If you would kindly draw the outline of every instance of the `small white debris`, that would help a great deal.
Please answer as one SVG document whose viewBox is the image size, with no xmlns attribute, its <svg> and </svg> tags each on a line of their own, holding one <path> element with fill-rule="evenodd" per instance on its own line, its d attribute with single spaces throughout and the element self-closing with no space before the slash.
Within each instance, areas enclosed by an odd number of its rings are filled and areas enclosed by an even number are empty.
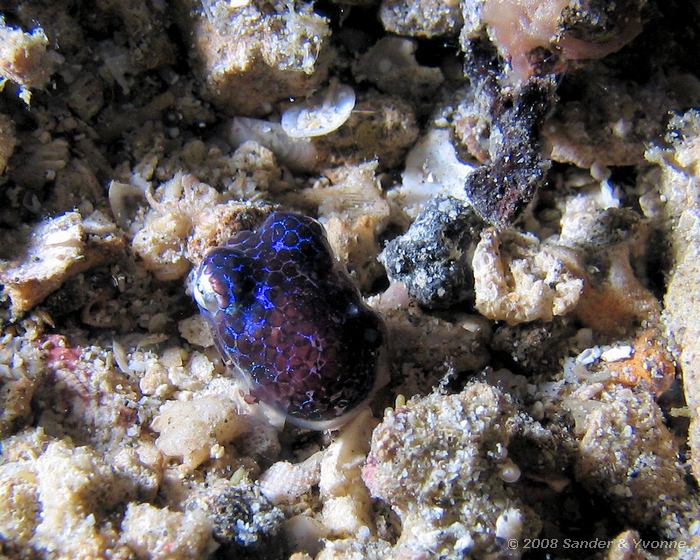
<svg viewBox="0 0 700 560">
<path fill-rule="evenodd" d="M 465 553 L 470 551 L 474 545 L 474 541 L 470 534 L 466 534 L 466 535 L 458 539 L 455 543 L 454 548 L 457 552 L 461 553 Z"/>
<path fill-rule="evenodd" d="M 601 355 L 601 359 L 606 362 L 614 362 L 627 359 L 633 355 L 634 351 L 632 346 L 627 345 L 625 346 L 614 347 L 604 351 Z"/>
<path fill-rule="evenodd" d="M 509 461 L 501 467 L 500 474 L 502 480 L 507 483 L 510 484 L 517 482 L 520 478 L 521 474 L 520 468 L 513 461 Z"/>
<path fill-rule="evenodd" d="M 520 537 L 523 527 L 523 520 L 521 512 L 517 509 L 511 508 L 503 512 L 496 521 L 496 537 L 506 540 L 507 539 L 516 539 Z"/>
<path fill-rule="evenodd" d="M 585 365 L 589 365 L 597 361 L 601 357 L 602 351 L 598 346 L 584 349 L 576 358 L 577 363 Z"/>
<path fill-rule="evenodd" d="M 210 448 L 209 453 L 209 457 L 212 459 L 220 459 L 224 457 L 225 453 L 225 448 L 221 445 L 217 443 Z"/>
</svg>

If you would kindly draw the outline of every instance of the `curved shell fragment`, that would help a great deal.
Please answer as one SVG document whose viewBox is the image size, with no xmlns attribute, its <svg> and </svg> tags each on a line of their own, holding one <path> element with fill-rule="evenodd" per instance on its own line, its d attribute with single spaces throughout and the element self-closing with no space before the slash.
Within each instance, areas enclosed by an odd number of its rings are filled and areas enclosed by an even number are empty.
<svg viewBox="0 0 700 560">
<path fill-rule="evenodd" d="M 282 114 L 281 123 L 283 129 L 291 138 L 306 138 L 326 135 L 336 130 L 344 124 L 349 118 L 355 105 L 356 97 L 353 88 L 335 81 L 325 89 L 303 102 L 293 105 Z"/>
</svg>

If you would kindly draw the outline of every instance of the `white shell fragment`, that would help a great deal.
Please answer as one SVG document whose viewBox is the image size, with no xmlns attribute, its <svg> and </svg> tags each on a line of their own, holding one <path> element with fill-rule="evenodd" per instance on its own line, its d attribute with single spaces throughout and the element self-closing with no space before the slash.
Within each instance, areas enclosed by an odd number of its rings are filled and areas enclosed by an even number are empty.
<svg viewBox="0 0 700 560">
<path fill-rule="evenodd" d="M 137 211 L 139 200 L 145 202 L 146 199 L 145 190 L 131 184 L 113 180 L 109 183 L 108 198 L 111 210 L 117 224 L 124 229 L 128 228 Z"/>
<path fill-rule="evenodd" d="M 282 114 L 281 123 L 283 129 L 291 138 L 306 138 L 326 135 L 336 130 L 344 124 L 350 116 L 355 105 L 356 97 L 353 89 L 349 86 L 341 84 L 337 81 L 332 81 L 328 87 L 303 102 L 293 105 Z"/>
<path fill-rule="evenodd" d="M 312 171 L 318 161 L 318 154 L 314 146 L 307 139 L 293 138 L 285 132 L 281 125 L 264 120 L 244 117 L 233 117 L 224 128 L 225 137 L 234 149 L 247 141 L 253 141 L 271 150 L 280 162 L 295 171 Z"/>
</svg>

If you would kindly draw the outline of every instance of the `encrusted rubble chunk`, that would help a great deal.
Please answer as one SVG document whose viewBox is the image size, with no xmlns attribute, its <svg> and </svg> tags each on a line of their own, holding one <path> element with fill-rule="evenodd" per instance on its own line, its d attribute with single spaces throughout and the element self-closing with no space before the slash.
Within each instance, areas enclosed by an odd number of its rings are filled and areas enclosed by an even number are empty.
<svg viewBox="0 0 700 560">
<path fill-rule="evenodd" d="M 664 319 L 677 345 L 679 364 L 682 372 L 685 395 L 692 419 L 689 436 L 692 470 L 696 479 L 700 481 L 700 299 L 697 288 L 700 278 L 700 112 L 693 110 L 670 121 L 667 137 L 668 147 L 654 147 L 647 151 L 647 159 L 661 167 L 661 174 L 658 189 L 666 201 L 664 208 L 664 228 L 670 241 L 670 258 L 672 266 L 667 283 L 667 289 L 664 299 Z"/>
<path fill-rule="evenodd" d="M 188 260 L 195 264 L 200 263 L 208 249 L 220 246 L 226 243 L 235 232 L 253 229 L 257 224 L 261 223 L 271 210 L 270 206 L 263 204 L 242 204 L 234 202 L 229 202 L 204 209 L 194 220 L 192 233 L 187 240 L 186 253 Z"/>
<path fill-rule="evenodd" d="M 550 79 L 532 79 L 509 95 L 499 91 L 497 98 L 500 108 L 494 108 L 495 116 L 490 124 L 489 147 L 489 161 L 467 177 L 465 184 L 467 196 L 480 216 L 497 227 L 504 227 L 510 224 L 532 199 L 539 188 L 545 181 L 551 163 L 540 154 L 539 133 L 543 119 L 553 103 L 554 85 Z"/>
<path fill-rule="evenodd" d="M 3 535 L 14 535 L 18 538 L 13 544 L 45 554 L 76 558 L 101 557 L 119 553 L 116 530 L 105 517 L 119 502 L 134 496 L 134 487 L 128 479 L 120 478 L 113 468 L 91 448 L 74 446 L 66 441 L 44 441 L 41 449 L 31 451 L 27 448 L 15 454 L 13 447 L 32 437 L 32 432 L 17 437 L 17 441 L 5 440 L 10 460 L 0 466 L 0 493 L 4 504 L 12 503 L 12 507 L 3 507 L 0 516 L 0 530 Z"/>
<path fill-rule="evenodd" d="M 405 35 L 421 37 L 434 37 L 448 35 L 456 35 L 462 25 L 462 19 L 459 2 L 454 0 L 421 0 L 417 1 L 405 0 L 383 0 L 379 12 L 379 16 L 386 30 L 397 35 Z"/>
<path fill-rule="evenodd" d="M 411 299 L 405 286 L 400 283 L 393 283 L 380 295 L 372 298 L 370 302 L 384 318 L 394 363 L 401 364 L 401 382 L 394 390 L 398 393 L 408 395 L 429 393 L 445 374 L 452 370 L 459 372 L 477 372 L 488 364 L 489 358 L 488 346 L 491 335 L 491 326 L 487 320 L 477 315 L 459 315 L 450 320 L 423 312 Z"/>
<path fill-rule="evenodd" d="M 586 281 L 577 310 L 577 315 L 582 322 L 600 332 L 611 334 L 624 333 L 633 327 L 646 321 L 657 322 L 660 316 L 660 302 L 643 283 L 634 269 L 642 267 L 650 228 L 636 212 L 628 208 L 619 208 L 620 201 L 615 195 L 611 184 L 607 180 L 602 182 L 600 187 L 580 192 L 566 201 L 561 221 L 561 234 L 558 243 L 575 249 L 582 257 Z"/>
<path fill-rule="evenodd" d="M 274 546 L 279 549 L 282 543 L 273 539 L 280 531 L 284 515 L 261 494 L 260 487 L 245 478 L 233 484 L 227 479 L 218 479 L 188 499 L 185 508 L 187 512 L 203 511 L 212 525 L 213 536 L 216 541 L 236 550 L 259 554 L 270 558 L 270 551 L 265 549 Z"/>
<path fill-rule="evenodd" d="M 71 343 L 67 338 L 59 335 L 47 335 L 38 341 L 43 352 L 44 362 L 44 376 L 36 391 L 35 400 L 43 404 L 37 419 L 38 424 L 45 426 L 47 433 L 58 437 L 67 436 L 73 440 L 92 444 L 95 448 L 103 450 L 122 441 L 129 432 L 133 432 L 137 417 L 135 402 L 138 398 L 137 391 L 128 378 L 111 364 L 111 356 L 101 348 L 96 346 L 81 347 Z"/>
<path fill-rule="evenodd" d="M 62 442 L 57 442 L 49 445 L 44 453 L 37 461 L 36 470 L 38 483 L 37 487 L 42 508 L 41 521 L 37 527 L 32 540 L 36 547 L 50 549 L 58 545 L 66 555 L 78 555 L 87 553 L 82 548 L 81 543 L 93 541 L 96 545 L 106 546 L 108 542 L 104 537 L 100 539 L 97 535 L 100 529 L 95 522 L 93 514 L 117 504 L 130 494 L 131 490 L 125 482 L 118 479 L 113 470 L 102 458 L 89 448 L 74 448 Z M 98 549 L 92 553 L 99 555 Z"/>
<path fill-rule="evenodd" d="M 602 200 L 601 193 L 585 192 L 572 197 L 566 201 L 564 211 L 561 220 L 560 242 L 565 245 L 594 252 L 603 250 L 624 242 L 639 245 L 639 237 L 645 237 L 644 224 L 637 213 L 633 209 L 613 206 L 606 207 L 609 203 Z"/>
<path fill-rule="evenodd" d="M 325 226 L 328 238 L 335 255 L 346 267 L 360 287 L 369 288 L 373 282 L 382 272 L 381 265 L 376 261 L 380 248 L 378 238 L 389 223 L 390 215 L 390 208 L 380 188 L 376 174 L 378 165 L 377 160 L 333 170 L 327 174 L 331 182 L 329 186 L 319 183 L 314 188 L 303 190 L 290 196 L 295 203 L 306 205 L 310 203 L 317 207 L 319 219 Z"/>
<path fill-rule="evenodd" d="M 36 519 L 41 509 L 39 499 L 35 473 L 26 461 L 25 463 L 11 463 L 0 466 L 0 498 L 5 506 L 0 511 L 0 531 L 5 535 L 13 535 L 14 546 L 27 548 L 37 525 Z"/>
<path fill-rule="evenodd" d="M 0 81 L 8 79 L 21 87 L 25 94 L 31 96 L 27 91 L 31 88 L 43 88 L 47 83 L 57 63 L 61 61 L 61 57 L 47 48 L 49 40 L 41 27 L 36 28 L 30 33 L 26 33 L 20 29 L 9 26 L 5 23 L 4 17 L 0 16 Z M 24 97 L 27 102 L 30 97 Z"/>
<path fill-rule="evenodd" d="M 420 99 L 434 94 L 444 80 L 442 73 L 439 68 L 428 67 L 419 64 L 415 59 L 416 42 L 409 39 L 391 36 L 382 38 L 357 60 L 353 65 L 353 73 L 358 81 L 368 81 L 385 93 Z"/>
<path fill-rule="evenodd" d="M 214 342 L 210 332 L 203 317 L 198 313 L 182 320 L 178 324 L 178 329 L 182 337 L 191 344 L 205 348 L 213 346 Z"/>
<path fill-rule="evenodd" d="M 10 260 L 0 263 L 0 280 L 11 300 L 13 315 L 20 315 L 31 309 L 60 287 L 67 279 L 96 266 L 114 261 L 124 252 L 124 241 L 115 224 L 98 210 L 86 217 L 77 212 L 70 212 L 45 221 L 28 231 L 26 243 L 20 252 L 8 255 Z M 16 237 L 6 245 L 4 252 L 16 251 L 18 241 Z"/>
<path fill-rule="evenodd" d="M 673 437 L 665 425 L 662 411 L 647 391 L 636 391 L 620 386 L 614 386 L 594 397 L 595 407 L 590 407 L 591 392 L 577 393 L 563 402 L 568 409 L 584 406 L 589 412 L 579 416 L 581 422 L 575 426 L 580 438 L 575 467 L 576 479 L 592 492 L 601 496 L 618 512 L 630 522 L 642 527 L 652 526 L 667 538 L 683 537 L 688 526 L 687 519 L 697 517 L 700 506 L 696 498 L 689 496 L 682 468 L 678 461 L 678 451 Z M 661 494 L 665 500 L 658 500 Z"/>
<path fill-rule="evenodd" d="M 406 233 L 388 243 L 379 257 L 392 281 L 404 283 L 412 297 L 421 304 L 432 307 L 446 306 L 466 299 L 473 284 L 471 269 L 471 257 L 481 222 L 467 202 L 448 196 L 438 196 L 428 203 Z"/>
<path fill-rule="evenodd" d="M 181 26 L 187 32 L 191 42 L 191 57 L 209 98 L 221 109 L 230 114 L 259 115 L 271 112 L 273 104 L 286 98 L 310 94 L 324 79 L 327 72 L 327 63 L 323 54 L 330 33 L 327 20 L 314 13 L 310 4 L 303 3 L 296 5 L 276 1 L 266 6 L 254 1 L 234 6 L 226 2 L 211 3 L 207 0 L 180 0 Z"/>
<path fill-rule="evenodd" d="M 635 165 L 643 163 L 645 144 L 662 134 L 666 114 L 672 109 L 697 103 L 698 85 L 679 76 L 674 79 L 658 79 L 644 85 L 615 78 L 599 64 L 575 73 L 568 74 L 559 92 L 563 99 L 543 126 L 542 133 L 546 151 L 551 159 L 558 162 L 569 162 L 583 168 L 589 168 L 594 164 L 610 166 Z M 599 95 L 602 89 L 607 95 Z"/>
<path fill-rule="evenodd" d="M 482 232 L 481 240 L 475 250 L 472 264 L 475 280 L 476 308 L 486 317 L 514 324 L 540 319 L 550 321 L 555 316 L 568 314 L 576 307 L 584 287 L 584 275 L 578 255 L 566 247 L 540 243 L 536 237 L 511 230 L 497 231 L 492 228 Z"/>
<path fill-rule="evenodd" d="M 635 339 L 632 346 L 628 346 L 629 354 L 620 356 L 620 359 L 611 360 L 606 366 L 613 376 L 613 382 L 628 386 L 635 386 L 641 384 L 649 389 L 654 396 L 659 397 L 670 389 L 676 378 L 676 367 L 674 358 L 669 349 L 669 343 L 666 336 L 656 327 L 644 329 Z"/>
<path fill-rule="evenodd" d="M 538 372 L 549 372 L 558 370 L 562 358 L 570 354 L 570 339 L 576 332 L 576 326 L 570 316 L 554 316 L 550 321 L 538 320 L 526 323 L 519 323 L 512 325 L 506 323 L 495 328 L 491 343 L 491 349 L 496 352 L 505 353 L 529 375 Z"/>
<path fill-rule="evenodd" d="M 198 560 L 206 556 L 216 548 L 211 536 L 211 528 L 204 513 L 198 510 L 184 513 L 154 506 L 147 503 L 129 503 L 121 527 L 121 541 L 126 544 L 139 560 Z"/>
<path fill-rule="evenodd" d="M 132 242 L 132 249 L 144 262 L 144 266 L 160 280 L 173 280 L 183 277 L 190 269 L 192 264 L 200 261 L 208 249 L 222 244 L 236 232 L 256 225 L 270 211 L 268 206 L 231 202 L 209 185 L 198 181 L 194 176 L 178 173 L 169 181 L 159 186 L 151 200 L 151 209 L 146 213 L 142 227 L 135 232 Z"/>
<path fill-rule="evenodd" d="M 211 208 L 220 202 L 220 195 L 215 189 L 197 180 L 194 176 L 178 173 L 169 181 L 160 185 L 152 196 L 151 209 L 147 212 L 141 228 L 135 233 L 132 243 L 132 248 L 137 255 L 142 258 L 147 269 L 152 271 L 160 280 L 169 280 L 183 276 L 190 266 L 185 257 L 185 242 L 192 229 L 193 217 L 207 208 Z"/>
<path fill-rule="evenodd" d="M 620 49 L 638 35 L 642 29 L 642 15 L 648 0 L 627 0 L 613 3 L 602 0 L 550 0 L 543 2 L 536 0 L 469 0 L 461 4 L 465 24 L 460 37 L 465 50 L 469 49 L 469 42 L 486 32 L 502 56 L 508 63 L 516 79 L 523 80 L 537 73 L 562 69 L 567 61 L 601 58 Z"/>
<path fill-rule="evenodd" d="M 363 478 L 372 495 L 388 502 L 399 515 L 403 525 L 400 537 L 389 557 L 415 557 L 419 555 L 438 555 L 443 558 L 458 559 L 470 555 L 476 557 L 501 549 L 505 555 L 507 538 L 523 539 L 537 535 L 541 527 L 537 514 L 513 495 L 500 473 L 501 464 L 508 461 L 507 447 L 523 422 L 511 401 L 498 390 L 483 383 L 473 383 L 456 395 L 433 394 L 425 398 L 412 400 L 404 406 L 388 412 L 373 434 L 371 447 L 363 473 Z"/>
</svg>

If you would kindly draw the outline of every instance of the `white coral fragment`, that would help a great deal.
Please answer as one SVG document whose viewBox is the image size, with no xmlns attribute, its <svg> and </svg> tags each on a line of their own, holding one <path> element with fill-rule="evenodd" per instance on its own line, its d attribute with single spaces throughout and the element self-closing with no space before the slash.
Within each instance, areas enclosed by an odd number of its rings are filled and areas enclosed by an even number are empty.
<svg viewBox="0 0 700 560">
<path fill-rule="evenodd" d="M 261 475 L 259 480 L 261 492 L 268 500 L 274 504 L 292 503 L 303 495 L 311 491 L 312 487 L 318 484 L 320 477 L 320 464 L 322 453 L 318 452 L 301 463 L 295 464 L 285 461 L 275 463 Z"/>
<path fill-rule="evenodd" d="M 227 443 L 246 429 L 248 425 L 243 416 L 238 415 L 233 402 L 220 397 L 208 396 L 189 401 L 169 401 L 162 407 L 159 415 L 153 421 L 151 428 L 160 434 L 155 444 L 165 456 L 181 457 L 186 468 L 194 469 L 208 458 L 213 447 Z"/>
<path fill-rule="evenodd" d="M 221 245 L 240 227 L 249 228 L 255 216 L 262 215 L 253 205 L 235 203 L 209 185 L 201 182 L 193 175 L 178 172 L 172 179 L 160 185 L 154 193 L 147 191 L 146 196 L 151 208 L 146 214 L 141 224 L 137 224 L 132 243 L 132 250 L 143 262 L 144 267 L 160 280 L 167 281 L 179 279 L 187 273 L 192 263 L 198 262 L 210 247 Z"/>
<path fill-rule="evenodd" d="M 368 288 L 383 271 L 377 259 L 380 248 L 379 237 L 389 223 L 391 210 L 380 187 L 377 172 L 378 162 L 375 160 L 357 165 L 351 165 L 334 170 L 328 175 L 332 183 L 328 186 L 320 184 L 311 189 L 302 190 L 295 199 L 318 206 L 319 219 L 326 229 L 329 242 L 335 254 L 346 267 L 360 286 Z"/>
<path fill-rule="evenodd" d="M 120 475 L 113 465 L 108 464 L 102 454 L 89 447 L 74 447 L 69 440 L 52 441 L 39 429 L 25 433 L 13 442 L 9 439 L 3 440 L 3 459 L 0 463 L 0 499 L 3 505 L 0 509 L 0 534 L 11 536 L 15 550 L 33 550 L 50 551 L 55 558 L 104 558 L 111 555 L 115 535 L 112 527 L 104 518 L 104 513 L 112 510 L 120 502 L 132 499 L 135 493 L 134 481 Z"/>
<path fill-rule="evenodd" d="M 446 194 L 459 199 L 465 199 L 464 186 L 466 179 L 474 170 L 475 166 L 458 159 L 449 130 L 435 128 L 428 131 L 416 144 L 407 155 L 405 167 L 402 177 L 402 184 L 390 192 L 390 200 L 400 205 L 410 218 L 415 218 L 420 212 L 427 201 L 440 194 Z"/>
<path fill-rule="evenodd" d="M 203 317 L 199 313 L 182 320 L 178 324 L 178 329 L 181 336 L 191 344 L 205 348 L 213 346 L 214 342 L 209 329 Z"/>
<path fill-rule="evenodd" d="M 481 240 L 477 246 L 472 263 L 475 277 L 476 308 L 487 318 L 515 324 L 532 321 L 539 319 L 549 321 L 555 316 L 567 314 L 576 307 L 584 287 L 583 273 L 578 262 L 576 253 L 570 249 L 554 245 L 543 244 L 534 236 L 510 230 L 499 232 L 493 229 L 487 229 L 482 234 Z"/>
<path fill-rule="evenodd" d="M 127 508 L 122 525 L 122 540 L 135 554 L 138 559 L 164 560 L 168 559 L 193 560 L 206 557 L 215 547 L 211 537 L 211 530 L 204 513 L 198 510 L 184 513 L 158 508 L 146 503 L 141 504 L 131 503 Z"/>
<path fill-rule="evenodd" d="M 286 134 L 293 138 L 306 138 L 326 135 L 340 128 L 349 118 L 355 105 L 356 99 L 354 90 L 349 86 L 341 84 L 333 80 L 328 87 L 305 101 L 291 106 L 282 114 L 281 125 Z"/>
<path fill-rule="evenodd" d="M 352 536 L 372 528 L 371 502 L 368 490 L 362 480 L 362 470 L 370 444 L 371 433 L 378 422 L 372 415 L 371 410 L 367 409 L 362 412 L 346 426 L 336 441 L 328 447 L 321 463 L 319 487 L 323 505 L 322 518 L 324 526 L 335 536 Z"/>
<path fill-rule="evenodd" d="M 190 264 L 184 254 L 185 241 L 191 229 L 191 223 L 188 216 L 181 213 L 172 212 L 167 214 L 149 216 L 146 226 L 135 235 L 132 244 L 133 251 L 143 260 L 144 266 L 154 274 L 159 280 L 175 280 L 184 275 L 190 269 Z"/>
</svg>

